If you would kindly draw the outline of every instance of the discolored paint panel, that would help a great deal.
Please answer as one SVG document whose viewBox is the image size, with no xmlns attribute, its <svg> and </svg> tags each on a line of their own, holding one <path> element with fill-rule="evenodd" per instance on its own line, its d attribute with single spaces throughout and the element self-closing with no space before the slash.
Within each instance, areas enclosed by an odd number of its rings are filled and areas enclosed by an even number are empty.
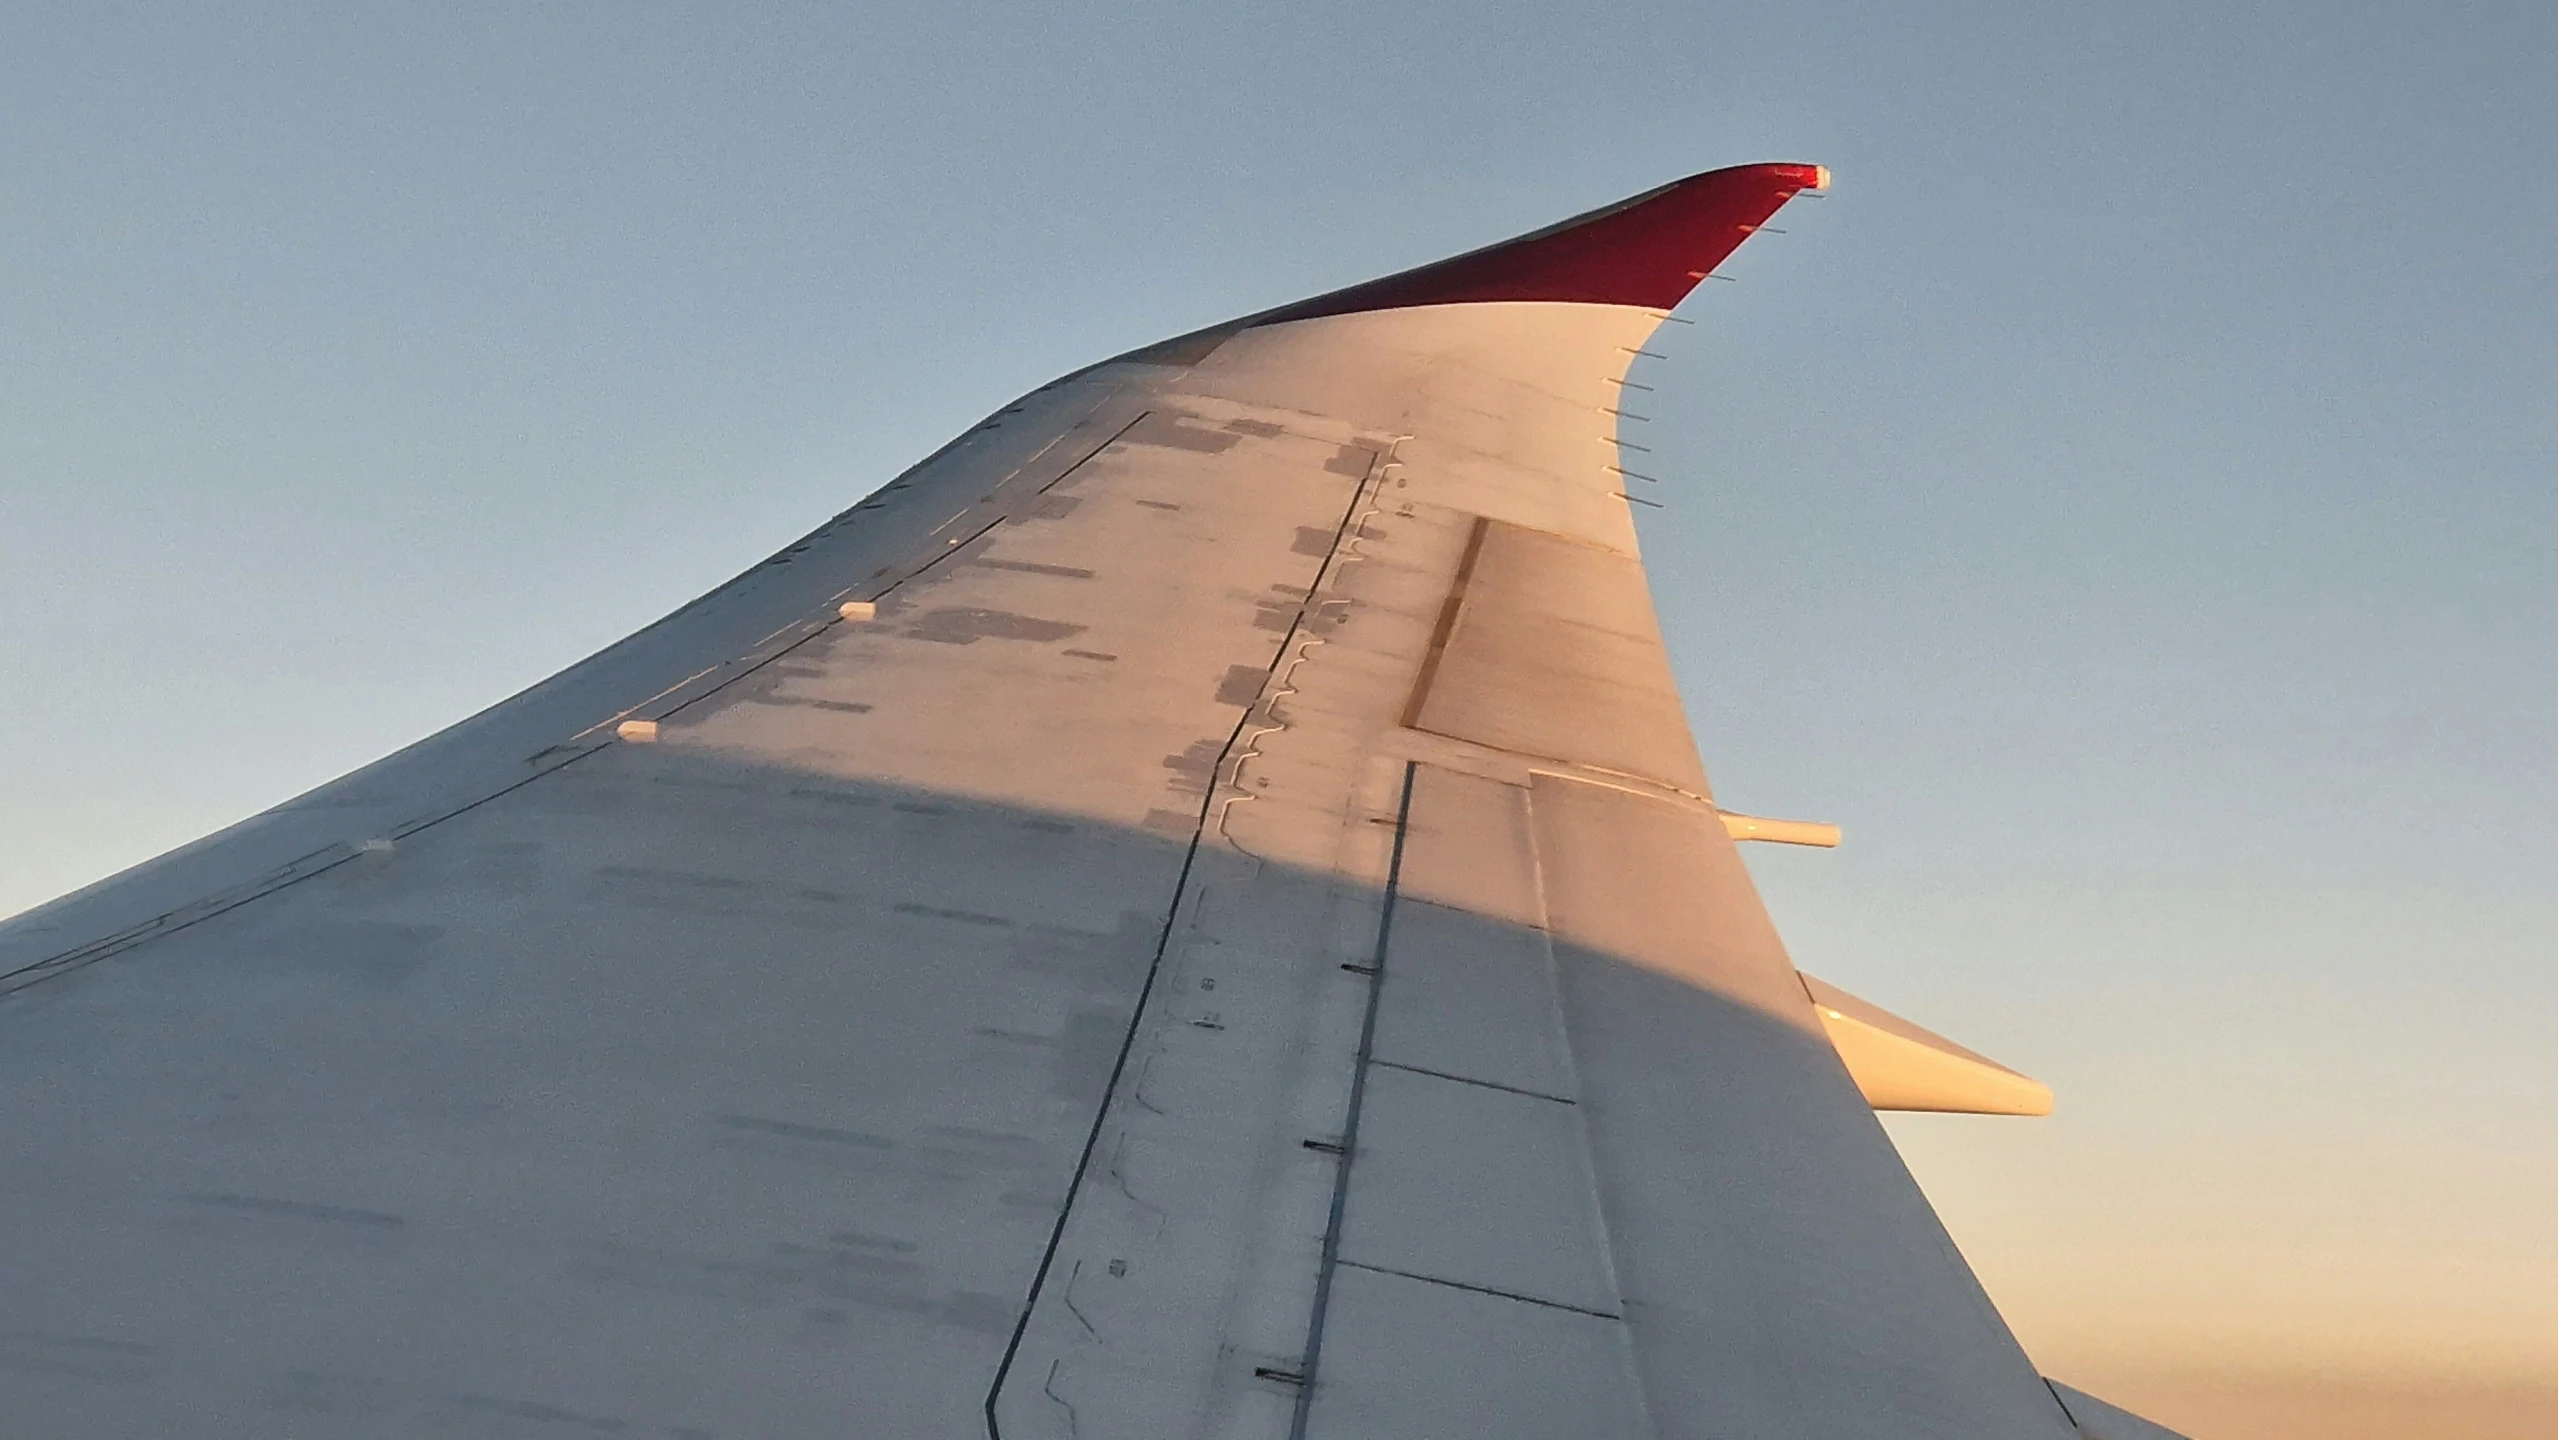
<svg viewBox="0 0 2558 1440">
<path fill-rule="evenodd" d="M 1482 521 L 1470 560 L 1449 595 L 1435 654 L 1417 686 L 1410 712 L 1414 727 L 1500 749 L 1613 770 L 1703 795 L 1706 781 L 1669 668 L 1642 567 L 1629 556 L 1496 521 Z"/>
<path fill-rule="evenodd" d="M 912 638 L 945 644 L 967 645 L 986 638 L 1033 642 L 1051 642 L 1071 638 L 1084 632 L 1081 625 L 995 610 L 963 607 L 934 609 L 925 613 L 909 626 L 906 632 Z"/>
</svg>

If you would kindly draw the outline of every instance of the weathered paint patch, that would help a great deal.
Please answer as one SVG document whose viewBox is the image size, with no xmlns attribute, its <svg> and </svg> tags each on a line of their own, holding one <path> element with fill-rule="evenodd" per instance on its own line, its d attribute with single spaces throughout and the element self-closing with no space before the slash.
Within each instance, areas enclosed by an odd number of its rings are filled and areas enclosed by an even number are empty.
<svg viewBox="0 0 2558 1440">
<path fill-rule="evenodd" d="M 1173 775 L 1172 788 L 1179 793 L 1205 797 L 1223 746 L 1215 739 L 1203 739 L 1192 743 L 1179 753 L 1166 756 L 1161 763 Z"/>
<path fill-rule="evenodd" d="M 1071 1011 L 1050 1060 L 1050 1094 L 1086 1105 L 1098 1099 L 1105 1088 L 1127 1028 L 1127 1016 L 1120 1010 L 1080 1005 Z"/>
<path fill-rule="evenodd" d="M 767 706 L 814 708 L 838 713 L 859 714 L 870 713 L 873 707 L 867 703 L 842 701 L 818 698 L 774 695 L 753 696 L 750 703 Z"/>
<path fill-rule="evenodd" d="M 891 907 L 897 913 L 927 917 L 989 927 L 1010 928 L 1016 923 L 1008 918 L 971 911 L 926 905 L 912 902 L 898 902 Z"/>
<path fill-rule="evenodd" d="M 981 558 L 972 562 L 982 568 L 994 569 L 1067 578 L 1094 579 L 1097 572 L 1089 568 L 993 558 Z"/>
<path fill-rule="evenodd" d="M 1327 472 L 1353 479 L 1366 479 L 1377 458 L 1374 451 L 1359 445 L 1341 445 L 1323 467 Z"/>
<path fill-rule="evenodd" d="M 241 1213 L 372 1229 L 396 1228 L 407 1225 L 405 1217 L 391 1213 L 268 1197 L 227 1193 L 193 1193 L 179 1197 L 188 1204 Z"/>
<path fill-rule="evenodd" d="M 1224 453 L 1239 444 L 1244 437 L 1230 430 L 1216 429 L 1184 423 L 1184 416 L 1158 413 L 1149 415 L 1128 429 L 1120 438 L 1126 443 L 1212 454 Z"/>
<path fill-rule="evenodd" d="M 988 638 L 1037 642 L 1048 642 L 1070 638 L 1083 632 L 1084 626 L 976 607 L 949 607 L 928 612 L 907 629 L 908 636 L 937 643 L 966 645 Z"/>
</svg>

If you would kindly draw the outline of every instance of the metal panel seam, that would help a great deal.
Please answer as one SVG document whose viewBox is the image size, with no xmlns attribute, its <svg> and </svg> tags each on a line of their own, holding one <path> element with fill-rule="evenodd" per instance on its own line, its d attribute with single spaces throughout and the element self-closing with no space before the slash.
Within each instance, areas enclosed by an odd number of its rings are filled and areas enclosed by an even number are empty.
<svg viewBox="0 0 2558 1440">
<path fill-rule="evenodd" d="M 0 998 L 183 930 L 330 871 L 360 857 L 366 851 L 340 841 L 287 862 L 226 899 L 222 891 L 173 908 L 125 930 L 76 948 L 0 974 Z M 607 747 L 599 744 L 575 751 L 539 771 L 445 811 L 392 827 L 386 839 L 401 839 L 458 816 L 547 777 Z M 208 907 L 176 923 L 154 928 L 193 907 Z M 304 871 L 296 868 L 330 854 L 333 849 L 344 852 Z"/>
<path fill-rule="evenodd" d="M 1003 1353 L 987 1389 L 982 1409 L 989 1440 L 1003 1440 L 997 1407 L 1062 1241 L 1076 1198 L 1088 1174 L 1161 971 L 1217 797 L 1216 774 L 1227 767 L 1250 724 L 1255 706 L 1247 706 L 1236 722 L 1213 767 L 1153 953 L 1071 1179 Z M 1367 474 L 1356 485 L 1308 595 L 1320 590 L 1381 468 L 1373 462 Z M 1303 606 L 1274 654 L 1263 686 L 1284 666 L 1311 607 Z"/>
<path fill-rule="evenodd" d="M 1598 1225 L 1597 1250 L 1609 1288 L 1617 1296 L 1623 1345 L 1620 1351 L 1635 1410 L 1647 1433 L 1659 1434 L 1652 1420 L 1650 1398 L 1631 1333 L 1631 1321 L 1624 1318 L 1626 1298 L 1587 1112 L 1576 1104 L 1573 1121 L 1580 1134 L 1591 1187 L 1592 1212 Z M 1535 888 L 1540 941 L 1545 955 L 1549 1002 L 1566 1072 L 1575 1095 L 1588 1096 L 1565 1007 L 1561 966 L 1553 941 L 1553 920 L 1547 897 L 1545 859 L 1537 835 L 1534 775 L 1522 792 L 1531 875 Z"/>
<path fill-rule="evenodd" d="M 1412 690 L 1399 723 L 1405 728 L 1418 729 L 1420 716 L 1461 615 L 1479 556 L 1491 523 L 1487 516 L 1475 516 L 1451 586 L 1437 620 Z"/>
<path fill-rule="evenodd" d="M 1349 1183 L 1357 1152 L 1357 1138 L 1367 1074 L 1372 1058 L 1379 1004 L 1383 989 L 1392 922 L 1409 828 L 1410 809 L 1419 763 L 1407 760 L 1373 958 L 1373 966 L 1340 1146 L 1340 1157 L 1317 1274 L 1307 1337 L 1300 1364 L 1300 1382 L 1290 1425 L 1290 1440 L 1304 1440 L 1315 1386 L 1332 1279 L 1338 1264 Z"/>
</svg>

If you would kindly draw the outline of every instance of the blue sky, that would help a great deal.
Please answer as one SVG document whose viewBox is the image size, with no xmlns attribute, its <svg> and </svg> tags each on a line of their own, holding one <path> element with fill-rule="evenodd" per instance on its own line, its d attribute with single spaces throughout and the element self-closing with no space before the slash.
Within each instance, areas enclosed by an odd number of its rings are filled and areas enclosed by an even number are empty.
<svg viewBox="0 0 2558 1440">
<path fill-rule="evenodd" d="M 2341 1373 L 2395 1395 L 2468 1395 L 2464 1435 L 2543 1434 L 2558 1408 L 2558 886 L 2558 85 L 2558 11 L 2542 5 L 1557 6 L 1463 5 L 12 7 L 0 35 L 0 913 L 34 903 L 297 792 L 515 690 L 725 579 L 1024 389 L 1103 354 L 1512 233 L 1700 168 L 1775 158 L 1829 163 L 1836 193 L 1796 205 L 1665 333 L 1652 437 L 1671 499 L 1644 538 L 1705 756 L 1729 804 L 1845 824 L 1839 853 L 1753 856 L 1801 963 L 2052 1082 L 2063 1107 L 2050 1122 L 1896 1121 L 1919 1174 L 2037 1355 L 2216 1437 L 2357 1433 L 2389 1400 L 2313 1417 Z"/>
</svg>

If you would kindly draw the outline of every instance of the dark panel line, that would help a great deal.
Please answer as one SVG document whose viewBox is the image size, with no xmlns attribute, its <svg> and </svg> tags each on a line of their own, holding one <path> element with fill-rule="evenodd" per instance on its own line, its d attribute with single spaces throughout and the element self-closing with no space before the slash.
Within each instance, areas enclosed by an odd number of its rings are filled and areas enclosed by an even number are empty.
<svg viewBox="0 0 2558 1440">
<path fill-rule="evenodd" d="M 0 973 L 1 997 L 186 929 L 361 858 L 364 851 L 341 840 L 294 859 L 244 884 L 190 901 L 82 946 Z M 392 827 L 384 837 L 397 841 L 469 812 L 557 772 L 608 747 L 611 742 L 601 742 L 574 752 L 538 771 L 440 813 Z M 341 849 L 346 852 L 304 871 L 295 869 Z M 185 912 L 196 906 L 206 907 L 191 916 Z"/>
<path fill-rule="evenodd" d="M 811 626 L 806 632 L 773 653 L 720 680 L 707 689 L 683 701 L 658 718 L 667 719 L 700 702 L 716 696 L 735 684 L 793 653 L 802 646 L 835 628 L 839 621 L 832 616 L 810 621 L 795 622 Z M 979 541 L 1004 522 L 1014 518 L 1016 507 L 1009 506 L 956 544 L 947 546 L 915 568 L 874 592 L 871 598 L 874 603 L 954 557 L 971 551 Z M 1043 494 L 1111 447 L 1129 430 L 1153 412 L 1149 409 L 1141 412 L 1053 479 L 1034 488 L 1032 494 Z M 1032 462 L 1026 463 L 1003 483 L 1011 485 Z M 722 664 L 743 664 L 745 656 Z M 989 503 L 996 497 L 989 495 L 978 504 Z M 1001 494 L 1003 486 L 999 485 L 995 494 Z"/>
<path fill-rule="evenodd" d="M 951 558 L 969 549 L 972 545 L 1010 517 L 1008 512 L 997 515 L 956 543 L 946 545 L 940 553 L 933 556 L 915 569 L 879 591 L 873 600 L 882 599 L 902 586 L 921 577 Z"/>
<path fill-rule="evenodd" d="M 1054 478 L 1035 487 L 1034 493 L 1043 495 L 1072 476 L 1119 441 L 1128 432 L 1151 415 L 1153 410 L 1149 407 L 1127 422 L 1091 451 L 1067 467 Z"/>
<path fill-rule="evenodd" d="M 1096 572 L 1088 568 L 994 558 L 985 558 L 971 562 L 984 568 L 1067 578 L 1086 579 L 1096 578 Z"/>
<path fill-rule="evenodd" d="M 989 1440 L 1003 1440 L 996 1407 L 1054 1263 L 1076 1199 L 1082 1189 L 1154 992 L 1218 790 L 1216 775 L 1226 766 L 1255 710 L 1248 706 L 1238 718 L 1212 767 L 1163 925 L 1105 1088 L 1056 1219 L 999 1364 L 984 1397 L 983 1415 Z M 1336 531 L 1333 547 L 1320 564 L 1307 597 L 1269 662 L 1268 673 L 1275 676 L 1304 624 L 1381 469 L 1373 460 L 1368 475 L 1355 486 Z M 1399 864 L 1401 848 L 1400 832 L 1395 852 Z M 1406 802 L 1408 807 L 1410 779 L 1407 773 Z"/>
<path fill-rule="evenodd" d="M 2073 1430 L 2082 1434 L 2086 1433 L 2075 1417 L 2066 1400 L 2061 1396 L 2058 1386 L 2048 1377 L 2040 1377 L 2050 1395 Z"/>
<path fill-rule="evenodd" d="M 1507 1093 L 1568 1105 L 1578 1103 L 1569 1098 L 1442 1071 L 1385 1060 L 1375 1060 L 1374 1064 L 1383 1067 Z"/>
<path fill-rule="evenodd" d="M 1304 1440 L 1314 1393 L 1333 1277 L 1338 1266 L 1350 1176 L 1355 1161 L 1366 1079 L 1371 1062 L 1393 917 L 1409 829 L 1409 813 L 1419 763 L 1407 760 L 1398 810 L 1395 835 L 1381 910 L 1368 994 L 1340 1146 L 1341 1154 L 1331 1200 L 1300 1371 L 1303 1377 L 1294 1407 L 1289 1440 Z"/>
<path fill-rule="evenodd" d="M 6 995 L 187 928 L 331 870 L 358 857 L 362 852 L 352 850 L 306 871 L 296 870 L 346 843 L 340 841 L 292 859 L 258 877 L 231 888 L 239 892 L 226 898 L 221 889 L 173 907 L 124 929 L 0 973 L 0 995 Z M 682 701 L 655 718 L 666 720 L 781 659 L 834 626 L 833 619 L 816 622 L 811 629 L 761 660 L 749 661 L 754 653 L 723 661 L 640 702 L 633 710 L 681 690 L 687 685 L 726 666 L 745 665 L 741 671 L 718 681 L 707 690 Z M 505 784 L 453 808 L 394 827 L 385 838 L 402 839 L 486 804 L 612 744 L 606 740 L 570 754 L 565 759 Z M 748 569 L 578 664 L 581 666 L 663 628 L 714 601 L 766 566 L 771 556 Z M 1037 487 L 1033 493 L 1043 493 L 1091 461 L 1152 412 L 1145 409 L 1055 478 Z M 876 493 L 895 488 L 920 473 L 985 428 L 981 422 L 950 441 Z M 1011 514 L 1009 510 L 962 542 L 927 560 L 923 566 L 891 583 L 886 589 L 893 589 L 970 546 Z M 788 555 L 794 547 L 803 548 L 854 516 L 860 505 L 845 509 L 777 555 Z M 464 723 L 514 702 L 518 695 L 466 718 Z M 1006 480 L 1008 484 L 1039 457 L 1035 456 Z M 572 746 L 600 724 L 566 742 Z M 1054 441 L 1038 453 L 1043 456 L 1058 443 Z M 193 915 L 185 915 L 190 908 L 208 907 Z M 531 688 L 537 690 L 552 683 L 547 679 Z M 1095 405 L 1095 414 L 1108 397 Z"/>
<path fill-rule="evenodd" d="M 1610 1321 L 1622 1321 L 1622 1315 L 1587 1308 L 1506 1290 L 1349 1260 L 1340 1260 L 1338 1264 L 1354 1269 L 1401 1278 L 1578 1314 Z"/>
<path fill-rule="evenodd" d="M 1450 591 L 1444 602 L 1400 723 L 1406 728 L 1417 728 L 1418 720 L 1457 623 L 1490 522 L 1486 517 L 1477 517 L 1468 535 Z"/>
</svg>

